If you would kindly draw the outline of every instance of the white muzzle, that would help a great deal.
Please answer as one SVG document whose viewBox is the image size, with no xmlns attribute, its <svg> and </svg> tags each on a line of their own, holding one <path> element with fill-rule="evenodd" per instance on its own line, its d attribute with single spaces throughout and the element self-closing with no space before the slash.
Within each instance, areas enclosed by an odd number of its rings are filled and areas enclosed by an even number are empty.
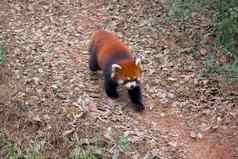
<svg viewBox="0 0 238 159">
<path fill-rule="evenodd" d="M 127 82 L 125 85 L 127 89 L 129 89 L 133 88 L 137 86 L 137 82 L 135 81 L 130 81 L 132 82 Z"/>
</svg>

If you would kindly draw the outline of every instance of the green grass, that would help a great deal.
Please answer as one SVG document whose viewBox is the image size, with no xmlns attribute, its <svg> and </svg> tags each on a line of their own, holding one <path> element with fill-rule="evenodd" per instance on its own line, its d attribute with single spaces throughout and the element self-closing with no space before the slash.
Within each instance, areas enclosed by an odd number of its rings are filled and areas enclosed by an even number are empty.
<svg viewBox="0 0 238 159">
<path fill-rule="evenodd" d="M 24 156 L 23 155 L 20 149 L 17 148 L 16 144 L 13 143 L 9 141 L 5 135 L 1 133 L 0 134 L 0 158 L 13 159 L 20 159 Z"/>
<path fill-rule="evenodd" d="M 70 153 L 67 159 L 101 159 L 105 157 L 103 154 L 103 153 L 105 150 L 105 145 L 101 145 L 100 142 L 100 134 L 97 135 L 93 138 L 80 138 L 75 134 L 71 141 L 67 140 L 68 144 L 72 144 L 74 147 L 74 148 Z M 121 152 L 126 153 L 129 144 L 128 137 L 126 136 L 113 137 L 111 130 L 111 129 L 107 132 L 108 134 L 106 138 L 110 140 L 110 144 L 109 145 L 113 147 L 116 147 L 118 152 Z"/>
<path fill-rule="evenodd" d="M 218 1 L 214 4 L 215 10 L 215 15 L 213 16 L 214 30 L 215 34 L 217 34 L 217 42 L 223 46 L 226 50 L 226 54 L 227 53 L 237 60 L 238 56 L 238 30 L 238 1 L 236 0 L 216 0 Z"/>
<path fill-rule="evenodd" d="M 77 134 L 74 134 L 72 138 L 68 139 L 67 137 L 65 140 L 66 143 L 73 146 L 73 148 L 69 154 L 67 158 L 68 159 L 102 159 L 103 157 L 103 149 L 99 142 L 100 142 L 100 134 L 98 131 L 97 133 L 93 138 L 91 137 L 80 138 Z"/>
<path fill-rule="evenodd" d="M 29 150 L 25 153 L 24 157 L 26 158 L 24 159 L 45 159 L 42 153 L 41 152 L 41 151 L 43 148 L 45 144 L 45 140 L 37 140 L 33 141 L 33 142 Z"/>
<path fill-rule="evenodd" d="M 38 142 L 34 142 L 34 143 L 30 149 L 30 150 L 26 152 L 27 151 L 22 151 L 17 145 L 9 140 L 5 134 L 1 133 L 0 134 L 0 158 L 7 159 L 44 159 L 43 155 L 40 153 L 40 149 L 41 147 L 39 143 Z"/>
<path fill-rule="evenodd" d="M 44 140 L 36 140 L 34 141 L 29 149 L 25 151 L 19 148 L 16 144 L 9 140 L 5 134 L 1 133 L 0 134 L 0 158 L 3 159 L 45 159 L 45 158 L 41 152 L 44 146 L 46 141 Z M 74 149 L 72 150 L 67 158 L 70 159 L 100 159 L 102 154 L 98 147 L 91 148 L 86 150 L 87 149 L 82 148 L 83 146 L 75 141 L 72 142 L 76 145 Z"/>
<path fill-rule="evenodd" d="M 186 1 L 180 0 L 170 0 L 167 2 L 169 7 L 168 12 L 167 20 L 171 20 L 171 18 L 176 18 L 177 22 L 183 23 L 188 21 L 191 17 L 191 15 L 192 9 L 194 5 L 190 5 L 195 1 L 193 0 L 184 0 Z"/>
<path fill-rule="evenodd" d="M 216 4 L 216 13 L 214 20 L 214 33 L 219 36 L 217 36 L 217 43 L 223 47 L 225 51 L 226 55 L 233 59 L 233 62 L 229 64 L 224 65 L 221 69 L 224 73 L 226 73 L 228 77 L 230 77 L 232 81 L 237 81 L 238 77 L 238 1 L 236 0 L 223 1 L 219 0 Z"/>
<path fill-rule="evenodd" d="M 5 41 L 6 37 L 1 31 L 0 33 L 0 64 L 3 64 L 5 59 L 5 51 L 3 46 L 5 46 Z"/>
<path fill-rule="evenodd" d="M 73 149 L 69 156 L 69 159 L 97 159 L 96 155 L 94 154 L 95 153 L 89 150 L 85 150 L 80 147 L 77 147 Z"/>
<path fill-rule="evenodd" d="M 169 0 L 166 7 L 167 9 L 167 13 L 169 21 L 172 19 L 178 22 L 179 25 L 186 25 L 190 22 L 193 13 L 197 13 L 201 15 L 202 14 L 207 16 L 210 18 L 210 22 L 209 26 L 211 26 L 210 33 L 216 36 L 216 42 L 215 47 L 221 47 L 226 56 L 232 59 L 230 63 L 224 65 L 219 68 L 210 66 L 211 62 L 210 59 L 205 59 L 204 64 L 205 70 L 208 70 L 207 73 L 218 73 L 226 75 L 228 78 L 237 79 L 238 75 L 238 0 Z"/>
</svg>

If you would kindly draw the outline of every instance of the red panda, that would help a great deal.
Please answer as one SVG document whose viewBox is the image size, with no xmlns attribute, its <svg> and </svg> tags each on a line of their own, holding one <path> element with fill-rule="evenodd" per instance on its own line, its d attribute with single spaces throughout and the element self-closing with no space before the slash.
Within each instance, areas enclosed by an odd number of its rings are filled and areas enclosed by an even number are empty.
<svg viewBox="0 0 238 159">
<path fill-rule="evenodd" d="M 118 37 L 111 33 L 106 31 L 102 31 L 97 31 L 93 33 L 91 41 L 89 48 L 89 69 L 94 72 L 102 69 L 105 78 L 104 85 L 105 91 L 107 95 L 113 99 L 118 98 L 119 96 L 116 89 L 117 89 L 118 85 L 123 85 L 127 88 L 129 96 L 137 111 L 144 111 L 144 105 L 142 99 L 140 84 L 141 68 L 140 66 L 142 61 L 138 58 L 134 58 L 125 44 L 120 41 Z"/>
</svg>

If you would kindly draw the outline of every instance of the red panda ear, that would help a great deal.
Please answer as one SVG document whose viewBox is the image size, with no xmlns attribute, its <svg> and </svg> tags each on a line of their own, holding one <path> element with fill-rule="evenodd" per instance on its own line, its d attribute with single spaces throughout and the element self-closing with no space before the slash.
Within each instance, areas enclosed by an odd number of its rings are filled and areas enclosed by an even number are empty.
<svg viewBox="0 0 238 159">
<path fill-rule="evenodd" d="M 135 64 L 139 67 L 141 67 L 141 59 L 140 58 L 136 58 L 135 60 Z"/>
<path fill-rule="evenodd" d="M 112 64 L 112 67 L 111 78 L 114 78 L 118 69 L 122 69 L 122 67 L 120 65 L 116 64 Z"/>
</svg>

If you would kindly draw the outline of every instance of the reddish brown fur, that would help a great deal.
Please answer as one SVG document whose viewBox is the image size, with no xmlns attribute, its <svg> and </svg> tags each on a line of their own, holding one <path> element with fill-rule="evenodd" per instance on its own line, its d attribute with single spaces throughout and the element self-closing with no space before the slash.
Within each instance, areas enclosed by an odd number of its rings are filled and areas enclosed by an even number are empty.
<svg viewBox="0 0 238 159">
<path fill-rule="evenodd" d="M 96 48 L 97 56 L 97 60 L 100 67 L 102 68 L 105 63 L 108 59 L 109 58 L 115 54 L 119 52 L 122 52 L 129 53 L 129 51 L 127 47 L 115 36 L 111 33 L 104 31 L 98 31 L 94 33 L 92 37 L 93 44 L 91 45 Z"/>
<path fill-rule="evenodd" d="M 104 31 L 98 31 L 93 34 L 92 39 L 89 49 L 90 56 L 89 59 L 89 69 L 94 72 L 98 70 L 103 70 L 104 78 L 104 85 L 105 91 L 108 96 L 112 98 L 118 98 L 119 96 L 117 92 L 117 87 L 120 83 L 127 87 L 129 96 L 135 107 L 137 111 L 143 111 L 144 109 L 143 98 L 141 92 L 140 85 L 140 81 L 139 79 L 141 71 L 140 66 L 140 60 L 135 60 L 129 51 L 128 47 L 124 44 L 115 36 L 111 33 Z"/>
<path fill-rule="evenodd" d="M 97 63 L 101 70 L 102 69 L 103 69 L 109 60 L 113 60 L 116 64 L 119 64 L 122 68 L 116 73 L 115 80 L 128 80 L 128 76 L 131 79 L 135 79 L 140 76 L 140 68 L 136 65 L 134 60 L 127 46 L 119 40 L 116 36 L 109 32 L 105 31 L 97 31 L 92 35 L 92 39 L 91 48 L 95 48 L 96 54 Z M 118 58 L 119 55 L 125 57 L 124 59 Z"/>
<path fill-rule="evenodd" d="M 128 60 L 125 60 L 119 61 L 119 64 L 122 68 L 123 69 L 119 69 L 115 77 L 116 80 L 121 80 L 125 81 L 129 79 L 127 78 L 130 78 L 130 80 L 136 80 L 140 75 L 140 69 L 135 63 L 130 60 L 126 59 Z"/>
</svg>

